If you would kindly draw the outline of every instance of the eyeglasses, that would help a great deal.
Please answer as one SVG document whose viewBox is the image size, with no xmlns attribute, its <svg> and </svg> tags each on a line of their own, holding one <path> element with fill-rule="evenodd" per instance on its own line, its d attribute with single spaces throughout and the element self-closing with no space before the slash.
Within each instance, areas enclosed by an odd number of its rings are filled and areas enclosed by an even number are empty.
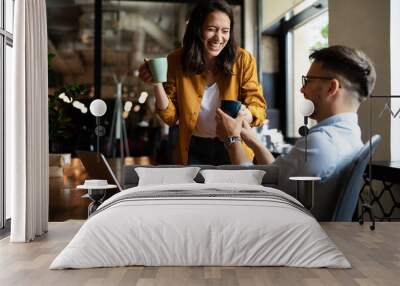
<svg viewBox="0 0 400 286">
<path fill-rule="evenodd" d="M 304 76 L 303 74 L 302 79 L 302 86 L 306 86 L 310 80 L 311 79 L 328 80 L 332 80 L 335 78 L 327 77 L 311 76 Z"/>
</svg>

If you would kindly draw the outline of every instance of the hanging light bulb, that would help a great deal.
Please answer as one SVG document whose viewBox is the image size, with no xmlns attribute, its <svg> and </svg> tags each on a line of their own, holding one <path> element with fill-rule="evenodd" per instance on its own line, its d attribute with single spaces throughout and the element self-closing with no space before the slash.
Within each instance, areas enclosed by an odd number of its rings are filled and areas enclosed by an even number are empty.
<svg viewBox="0 0 400 286">
<path fill-rule="evenodd" d="M 100 99 L 97 99 L 93 101 L 92 102 L 90 105 L 90 111 L 94 116 L 99 117 L 103 116 L 105 113 L 107 109 L 107 106 L 105 102 L 104 101 Z"/>
<path fill-rule="evenodd" d="M 300 113 L 302 116 L 306 116 L 308 117 L 312 115 L 314 111 L 314 105 L 312 101 L 307 99 L 305 99 L 301 101 L 299 109 Z"/>
<path fill-rule="evenodd" d="M 142 104 L 145 102 L 148 96 L 148 93 L 145 91 L 141 92 L 141 93 L 138 100 L 139 103 Z"/>
<path fill-rule="evenodd" d="M 128 112 L 132 109 L 133 103 L 130 101 L 126 101 L 124 105 L 124 111 Z"/>
<path fill-rule="evenodd" d="M 75 100 L 75 102 L 74 100 L 72 104 L 73 106 L 74 107 L 78 109 L 82 108 L 81 107 L 81 103 L 79 101 Z"/>
</svg>

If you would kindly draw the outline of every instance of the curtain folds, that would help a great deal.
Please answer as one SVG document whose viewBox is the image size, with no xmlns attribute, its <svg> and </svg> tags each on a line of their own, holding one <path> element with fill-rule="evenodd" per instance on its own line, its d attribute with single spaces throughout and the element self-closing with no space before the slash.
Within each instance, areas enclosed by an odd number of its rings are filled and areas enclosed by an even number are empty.
<svg viewBox="0 0 400 286">
<path fill-rule="evenodd" d="M 48 61 L 47 38 L 46 5 L 44 0 L 21 0 L 15 1 L 14 34 L 14 43 L 13 54 L 15 63 L 12 77 L 13 93 L 6 98 L 6 167 L 6 187 L 11 189 L 11 233 L 10 242 L 26 242 L 30 241 L 46 232 L 48 228 L 48 99 Z"/>
</svg>

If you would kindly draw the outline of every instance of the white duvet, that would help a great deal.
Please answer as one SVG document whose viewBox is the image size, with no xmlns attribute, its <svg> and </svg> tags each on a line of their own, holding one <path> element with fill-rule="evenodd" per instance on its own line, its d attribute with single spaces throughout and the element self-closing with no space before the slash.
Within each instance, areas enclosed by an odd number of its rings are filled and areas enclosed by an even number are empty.
<svg viewBox="0 0 400 286">
<path fill-rule="evenodd" d="M 330 239 L 315 219 L 305 211 L 295 199 L 276 189 L 251 185 L 225 184 L 195 184 L 189 184 L 137 187 L 118 193 L 103 203 L 95 214 L 86 221 L 72 240 L 50 265 L 50 269 L 103 267 L 136 265 L 155 266 L 266 266 L 320 267 L 349 268 L 350 264 L 341 252 Z M 153 197 L 156 193 L 163 194 L 176 190 L 175 195 L 171 197 Z M 190 196 L 191 192 L 202 196 Z M 224 192 L 227 196 L 218 196 Z"/>
</svg>

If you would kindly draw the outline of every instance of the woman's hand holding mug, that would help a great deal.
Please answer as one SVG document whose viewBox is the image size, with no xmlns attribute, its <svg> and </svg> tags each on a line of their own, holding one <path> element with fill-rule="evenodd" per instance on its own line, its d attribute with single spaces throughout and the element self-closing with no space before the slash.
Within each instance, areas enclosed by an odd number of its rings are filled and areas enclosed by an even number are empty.
<svg viewBox="0 0 400 286">
<path fill-rule="evenodd" d="M 145 59 L 143 64 L 139 67 L 139 77 L 146 83 L 156 85 L 162 85 L 160 84 L 167 81 L 167 77 L 168 65 L 167 58 L 163 57 L 159 57 L 161 58 L 156 58 L 149 60 L 150 59 Z"/>
<path fill-rule="evenodd" d="M 153 78 L 148 64 L 149 60 L 148 59 L 144 59 L 144 63 L 140 65 L 139 70 L 139 78 L 144 82 L 148 84 L 152 84 Z"/>
<path fill-rule="evenodd" d="M 139 78 L 145 83 L 153 86 L 153 93 L 156 99 L 156 106 L 158 110 L 164 110 L 168 107 L 169 101 L 168 97 L 164 90 L 162 82 L 165 82 L 167 77 L 167 67 L 168 67 L 166 58 L 151 59 L 153 60 L 144 59 L 144 63 L 139 67 Z"/>
</svg>

